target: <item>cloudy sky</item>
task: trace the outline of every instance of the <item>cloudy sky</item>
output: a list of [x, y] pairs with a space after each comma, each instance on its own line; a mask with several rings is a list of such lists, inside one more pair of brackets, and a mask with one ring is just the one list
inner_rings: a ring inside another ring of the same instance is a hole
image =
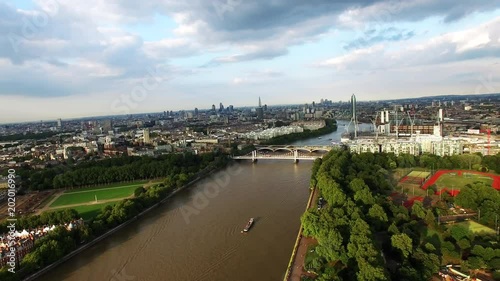
[[241, 106], [257, 104], [259, 95], [266, 104], [306, 103], [323, 98], [347, 101], [353, 92], [360, 100], [371, 100], [449, 94], [500, 93], [500, 0], [422, 0], [400, 1], [366, 0], [249, 0], [150, 0], [146, 1], [128, 0], [0, 0], [0, 123], [16, 121], [64, 118], [199, 108], [209, 108], [213, 104]]

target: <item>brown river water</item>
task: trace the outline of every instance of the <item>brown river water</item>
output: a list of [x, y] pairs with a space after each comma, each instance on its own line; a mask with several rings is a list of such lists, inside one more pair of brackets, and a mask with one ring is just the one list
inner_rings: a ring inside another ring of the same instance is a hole
[[[312, 161], [305, 161], [295, 164], [290, 160], [262, 160], [254, 165], [249, 161], [238, 162], [178, 193], [162, 205], [121, 230], [100, 242], [41, 277], [40, 281], [68, 280], [75, 281], [143, 281], [274, 281], [283, 279], [300, 224], [300, 217], [306, 206], [309, 193], [309, 181], [311, 173]], [[240, 233], [251, 216], [257, 220], [247, 234]]]

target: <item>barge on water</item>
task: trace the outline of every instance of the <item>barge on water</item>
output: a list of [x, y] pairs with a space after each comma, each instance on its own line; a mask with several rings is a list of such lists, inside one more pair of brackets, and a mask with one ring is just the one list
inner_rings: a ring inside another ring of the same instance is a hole
[[250, 218], [250, 219], [243, 230], [242, 229], [241, 233], [245, 233], [249, 231], [249, 230], [253, 224], [254, 222], [254, 218]]

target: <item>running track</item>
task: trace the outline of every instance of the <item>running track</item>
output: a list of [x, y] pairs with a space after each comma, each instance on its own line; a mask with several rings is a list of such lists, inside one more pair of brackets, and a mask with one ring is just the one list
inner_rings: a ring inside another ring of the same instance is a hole
[[[496, 189], [496, 190], [500, 190], [500, 176], [498, 175], [491, 174], [482, 172], [465, 170], [439, 170], [433, 175], [423, 184], [422, 189], [426, 190], [426, 189], [437, 181], [439, 177], [443, 175], [443, 174], [452, 173], [456, 173], [460, 176], [464, 173], [468, 173], [481, 175], [491, 177], [493, 180], [492, 187]], [[459, 190], [455, 190], [452, 195], [450, 190], [448, 190], [449, 192], [452, 196], [456, 196], [459, 192]], [[446, 190], [446, 188], [441, 191], [441, 192]]]

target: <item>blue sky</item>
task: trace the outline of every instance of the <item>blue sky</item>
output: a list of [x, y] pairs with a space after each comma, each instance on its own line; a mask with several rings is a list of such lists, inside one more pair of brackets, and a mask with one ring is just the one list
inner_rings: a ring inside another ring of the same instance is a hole
[[256, 104], [259, 96], [265, 104], [309, 103], [323, 98], [347, 101], [354, 92], [360, 101], [449, 94], [472, 94], [500, 92], [500, 1], [450, 0], [435, 1], [423, 0], [400, 1], [370, 0], [337, 1], [333, 0], [265, 0], [245, 1], [241, 0], [187, 1], [161, 0], [142, 1], [94, 0], [83, 1], [57, 0], [0, 0], [0, 117], [0, 122], [63, 118], [201, 108], [208, 108], [215, 104], [242, 106]]

